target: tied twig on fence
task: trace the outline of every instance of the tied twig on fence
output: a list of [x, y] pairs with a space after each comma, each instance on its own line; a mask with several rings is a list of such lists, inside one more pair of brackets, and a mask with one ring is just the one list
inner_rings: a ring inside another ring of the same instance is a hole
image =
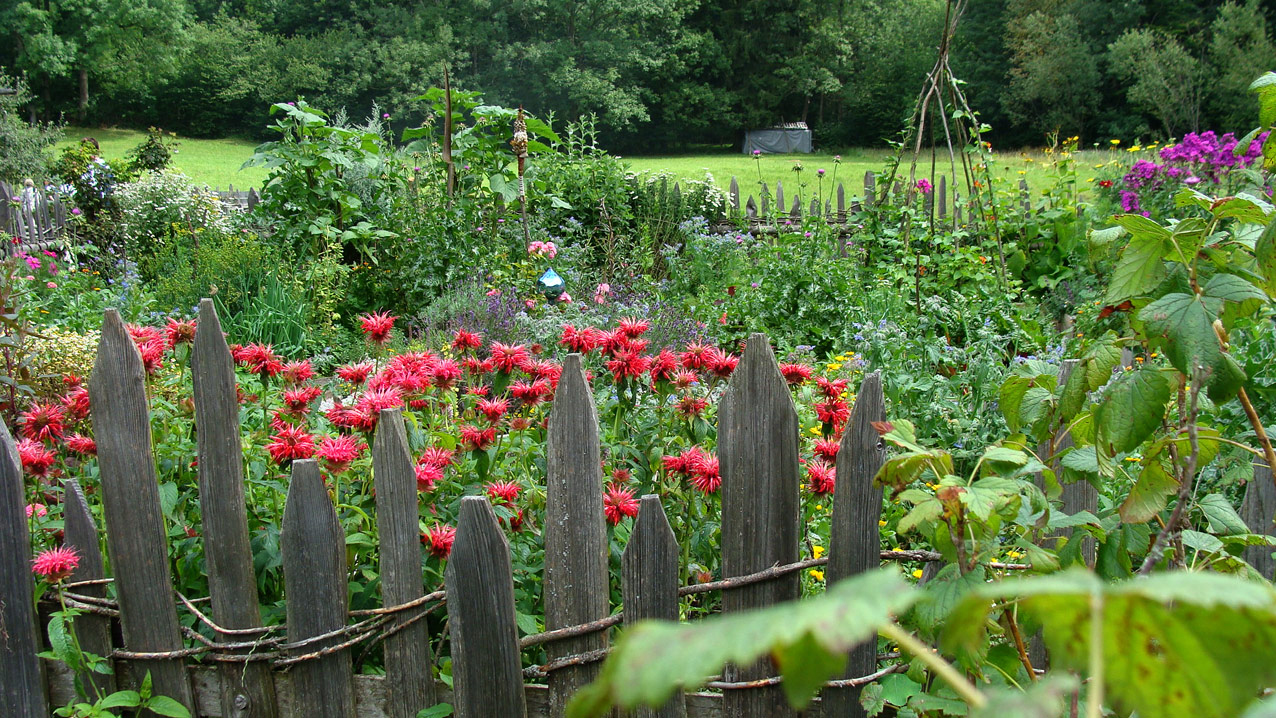
[[[172, 651], [143, 652], [115, 649], [112, 658], [128, 660], [164, 660], [199, 656], [207, 660], [226, 663], [268, 661], [280, 668], [323, 657], [368, 641], [367, 650], [432, 613], [446, 597], [446, 590], [437, 590], [407, 603], [381, 608], [349, 611], [351, 617], [367, 617], [355, 623], [290, 644], [281, 636], [234, 642], [217, 642], [192, 629], [184, 627], [183, 634], [200, 645]], [[823, 557], [768, 568], [752, 574], [679, 587], [678, 595], [682, 597], [719, 590], [728, 590], [759, 583], [827, 564], [829, 558]], [[625, 614], [621, 611], [596, 621], [525, 636], [520, 641], [521, 649], [607, 630], [623, 622]], [[261, 635], [283, 630], [284, 625], [233, 630], [220, 626], [195, 606], [195, 601], [177, 592], [178, 600], [197, 620], [215, 633], [231, 636]], [[566, 656], [523, 670], [526, 677], [542, 678], [554, 670], [603, 660], [608, 651], [604, 649]], [[65, 591], [63, 595], [69, 607], [89, 613], [115, 618], [120, 615], [114, 600]], [[938, 552], [923, 550], [892, 550], [881, 552], [881, 560], [933, 562], [944, 560]], [[284, 654], [344, 636], [341, 642], [306, 654], [288, 656]], [[1026, 564], [991, 562], [988, 567], [1001, 570], [1026, 570], [1032, 567]], [[110, 578], [66, 584], [68, 588], [107, 584]], [[429, 606], [409, 618], [386, 627], [396, 615]], [[830, 687], [845, 687], [835, 680]], [[240, 654], [228, 652], [242, 650], [252, 651]]]

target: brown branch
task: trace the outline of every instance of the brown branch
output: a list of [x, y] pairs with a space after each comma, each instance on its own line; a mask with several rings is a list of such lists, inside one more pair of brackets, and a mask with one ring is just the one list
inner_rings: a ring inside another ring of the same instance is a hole
[[[840, 688], [857, 687], [871, 683], [889, 674], [907, 672], [908, 664], [902, 663], [891, 665], [865, 676], [847, 679], [832, 680], [825, 683], [823, 687], [832, 688]], [[777, 685], [782, 682], [782, 677], [769, 677], [750, 681], [739, 682], [711, 681], [705, 684], [705, 688], [724, 690], [750, 689]]]
[[1273, 481], [1276, 482], [1276, 452], [1262, 422], [1249, 399], [1243, 386], [1238, 390], [1238, 397], [1262, 448], [1267, 466], [1272, 475]]
[[1178, 534], [1184, 511], [1193, 492], [1194, 478], [1199, 455], [1198, 433], [1196, 424], [1200, 386], [1199, 371], [1194, 367], [1193, 372], [1187, 421], [1187, 429], [1191, 450], [1187, 459], [1177, 495], [1177, 502], [1168, 521], [1158, 534], [1145, 560], [1138, 571], [1139, 575], [1148, 575], [1160, 560], [1170, 539]]

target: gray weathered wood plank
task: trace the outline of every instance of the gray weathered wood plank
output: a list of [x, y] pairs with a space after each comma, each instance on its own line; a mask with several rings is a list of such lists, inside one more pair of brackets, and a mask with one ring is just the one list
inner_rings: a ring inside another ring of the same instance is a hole
[[784, 195], [782, 181], [777, 181], [776, 187], [775, 198], [777, 213], [783, 214], [785, 211], [786, 205], [784, 201]]
[[453, 666], [454, 708], [456, 718], [524, 718], [527, 714], [515, 613], [511, 567], [508, 543], [486, 498], [481, 496], [469, 496], [462, 499], [456, 537], [445, 571]]
[[[99, 580], [106, 577], [98, 530], [79, 484], [74, 478], [66, 478], [64, 482], [63, 509], [65, 544], [75, 548], [80, 557], [80, 561], [70, 580], [75, 582]], [[75, 619], [75, 628], [79, 642], [84, 650], [99, 656], [109, 656], [113, 649], [110, 617], [89, 613], [85, 613]], [[82, 684], [88, 687], [90, 680], [106, 695], [116, 691], [115, 675], [85, 671], [81, 675]], [[77, 593], [98, 598], [107, 598], [106, 586], [101, 585], [87, 585], [76, 588]]]
[[[380, 558], [382, 601], [385, 606], [401, 605], [424, 596], [417, 485], [401, 409], [381, 410], [373, 446], [373, 465]], [[385, 666], [387, 681], [387, 714], [393, 718], [415, 718], [417, 712], [436, 703], [427, 621], [417, 620], [386, 639], [384, 644]], [[419, 616], [424, 607], [398, 615], [394, 620], [400, 625]]]
[[728, 192], [730, 199], [730, 204], [732, 212], [732, 216], [739, 216], [741, 208], [740, 197], [740, 191], [736, 176], [732, 176], [729, 186]]
[[[203, 518], [203, 538], [213, 618], [218, 625], [230, 629], [256, 628], [262, 624], [250, 543], [245, 500], [242, 447], [234, 365], [213, 301], [201, 299], [192, 360], [200, 501]], [[243, 665], [228, 663], [221, 664], [223, 713], [238, 718], [272, 718], [277, 715], [272, 675], [267, 664], [255, 662]], [[219, 634], [224, 642], [243, 641], [243, 635]]]
[[[679, 546], [657, 495], [650, 494], [642, 497], [639, 511], [628, 543], [622, 555], [622, 589], [624, 605], [624, 621], [627, 626], [646, 619], [679, 620]], [[685, 718], [687, 713], [684, 694], [680, 690], [660, 709], [641, 708], [634, 713], [638, 718]]]
[[[1273, 520], [1276, 516], [1276, 487], [1265, 462], [1255, 458], [1253, 479], [1248, 483], [1241, 509], [1241, 517], [1251, 532], [1276, 537], [1276, 528], [1273, 524]], [[1276, 561], [1273, 557], [1276, 547], [1266, 546], [1250, 546], [1245, 548], [1243, 555], [1244, 559], [1268, 580], [1273, 580], [1276, 569]]]
[[[828, 586], [880, 566], [881, 546], [879, 528], [883, 499], [882, 489], [874, 484], [874, 478], [886, 459], [886, 446], [871, 423], [885, 420], [885, 407], [880, 372], [873, 372], [864, 377], [857, 393], [855, 403], [837, 454], [837, 481], [835, 486], [827, 575]], [[859, 688], [824, 689], [822, 696], [829, 712], [834, 715], [858, 718], [867, 714], [859, 703]], [[877, 670], [876, 640], [869, 640], [852, 649], [844, 678], [867, 675]]]
[[[294, 460], [281, 531], [281, 545], [285, 585], [288, 642], [293, 643], [345, 627], [348, 610], [345, 537], [314, 459]], [[300, 662], [292, 667], [295, 696], [292, 715], [310, 718], [351, 718], [355, 716], [350, 649], [344, 649], [320, 658]], [[341, 642], [340, 636], [293, 651], [298, 655], [308, 654]]]
[[875, 174], [871, 171], [866, 171], [864, 182], [864, 203], [865, 207], [872, 207], [877, 203], [876, 192], [876, 181]]
[[[89, 385], [92, 420], [96, 442], [108, 550], [121, 617], [125, 645], [130, 651], [161, 652], [183, 648], [171, 584], [166, 530], [160, 504], [142, 359], [116, 309], [107, 309], [105, 315], [97, 356]], [[142, 661], [131, 664], [134, 671], [151, 672], [155, 694], [170, 696], [193, 711], [194, 697], [182, 659]]]
[[[798, 559], [799, 527], [798, 422], [795, 406], [766, 335], [757, 333], [750, 335], [743, 355], [720, 404], [718, 418], [723, 500], [721, 533], [724, 577], [747, 575], [774, 565], [792, 563]], [[800, 576], [792, 574], [779, 579], [725, 592], [723, 599], [724, 612], [745, 611], [799, 598]], [[724, 698], [724, 713], [735, 718], [756, 718], [795, 715], [777, 685], [769, 688], [729, 691]], [[753, 666], [728, 668], [725, 679], [747, 681], [775, 674], [769, 659]]]
[[[546, 630], [553, 630], [606, 618], [609, 612], [608, 547], [603, 505], [600, 448], [596, 411], [580, 354], [567, 355], [546, 430], [546, 514], [543, 534], [545, 547], [544, 593]], [[597, 663], [555, 671], [549, 675], [551, 718], [561, 718], [572, 694], [595, 678], [601, 666]], [[545, 646], [549, 660], [607, 647], [605, 631], [553, 642]]]
[[34, 598], [34, 581], [31, 569], [31, 549], [25, 507], [23, 477], [18, 451], [6, 425], [0, 421], [0, 640], [0, 695], [5, 714], [20, 718], [44, 718], [49, 715], [42, 667], [36, 654], [42, 647], [38, 637]]

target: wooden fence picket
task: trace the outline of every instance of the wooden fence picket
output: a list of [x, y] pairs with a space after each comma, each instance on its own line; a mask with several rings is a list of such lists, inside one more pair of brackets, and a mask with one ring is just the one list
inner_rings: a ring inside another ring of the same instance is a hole
[[481, 496], [468, 496], [462, 499], [456, 536], [447, 565], [445, 576], [453, 668], [453, 706], [455, 718], [526, 718], [527, 713], [515, 612], [511, 563], [508, 543], [486, 498]]
[[[280, 538], [285, 584], [288, 642], [292, 644], [336, 631], [345, 626], [348, 612], [346, 547], [344, 534], [314, 459], [293, 461]], [[297, 663], [291, 669], [293, 689], [293, 715], [309, 718], [354, 718], [351, 649], [345, 648], [325, 656]], [[342, 636], [333, 637], [293, 650], [294, 655], [307, 655], [341, 643]]]
[[[853, 410], [841, 441], [836, 460], [837, 480], [835, 484], [828, 564], [826, 574], [828, 586], [880, 566], [881, 540], [879, 530], [883, 499], [882, 488], [874, 485], [874, 478], [886, 459], [886, 447], [872, 423], [885, 421], [885, 407], [880, 372], [875, 371], [865, 376], [857, 392]], [[826, 688], [822, 694], [824, 714], [857, 718], [868, 714], [859, 703], [859, 688]], [[851, 678], [870, 674], [877, 670], [876, 640], [869, 640], [853, 648], [843, 678]]]
[[[192, 370], [198, 459], [199, 491], [203, 517], [203, 537], [213, 618], [220, 627], [234, 630], [253, 629], [262, 625], [248, 528], [244, 486], [242, 445], [234, 363], [212, 300], [205, 298], [199, 303], [199, 316], [192, 358]], [[220, 699], [224, 714], [238, 718], [274, 718], [277, 714], [275, 691], [270, 667], [262, 662], [228, 663], [220, 664]], [[246, 635], [219, 633], [218, 639], [228, 642], [242, 642]]]
[[[652, 619], [676, 621], [679, 617], [679, 546], [657, 495], [651, 494], [642, 496], [639, 512], [622, 556], [622, 586], [625, 625], [631, 625], [641, 620]], [[641, 708], [635, 712], [636, 718], [685, 718], [687, 712], [683, 693], [679, 691], [660, 709]]]
[[[1242, 519], [1252, 533], [1276, 536], [1276, 526], [1273, 526], [1273, 520], [1276, 515], [1276, 486], [1273, 482], [1272, 475], [1265, 462], [1256, 458], [1253, 463], [1253, 479], [1248, 483], [1240, 514]], [[1244, 549], [1243, 558], [1266, 579], [1273, 580], [1276, 573], [1276, 561], [1273, 557], [1276, 547], [1270, 546], [1249, 546]]]
[[17, 448], [7, 426], [0, 422], [0, 640], [0, 699], [3, 703], [5, 714], [20, 718], [46, 718], [49, 714], [45, 693], [42, 667], [36, 654], [41, 650], [33, 597], [34, 585], [30, 560], [31, 550], [25, 506], [23, 475]]
[[[172, 587], [167, 538], [160, 502], [142, 360], [116, 309], [107, 309], [105, 315], [97, 355], [89, 385], [92, 421], [96, 443], [107, 541], [126, 649], [139, 652], [177, 651], [183, 648]], [[183, 661], [178, 659], [132, 661], [130, 665], [138, 683], [150, 672], [155, 693], [173, 698], [195, 713], [194, 696]]]
[[740, 201], [740, 191], [737, 179], [733, 176], [730, 181], [728, 193], [731, 212], [731, 216], [736, 217], [740, 215], [741, 206]]
[[[739, 576], [797, 561], [799, 536], [798, 422], [796, 409], [766, 335], [757, 333], [750, 335], [742, 357], [718, 408], [719, 446], [723, 499], [721, 536], [724, 578]], [[723, 611], [735, 612], [764, 607], [800, 597], [800, 576], [795, 573], [777, 579], [728, 591], [723, 596]], [[757, 718], [795, 715], [777, 685], [758, 689], [727, 691], [723, 700], [723, 715], [735, 718]], [[725, 674], [727, 680], [747, 681], [776, 675], [771, 661], [765, 659], [754, 666], [730, 667]]]
[[782, 181], [778, 180], [776, 184], [775, 200], [777, 211], [781, 213], [785, 212], [786, 206], [784, 200], [784, 195]]
[[[376, 499], [376, 517], [378, 529], [382, 599], [384, 607], [401, 605], [424, 596], [417, 485], [401, 409], [383, 409], [379, 415], [373, 447], [373, 474]], [[414, 718], [420, 710], [436, 703], [428, 624], [419, 616], [424, 606], [415, 611], [397, 614], [392, 625], [404, 627], [385, 639], [384, 648], [387, 695], [386, 714], [388, 718]]]
[[[609, 613], [608, 543], [603, 508], [601, 461], [597, 414], [580, 354], [567, 355], [548, 422], [546, 445], [546, 512], [543, 535], [545, 548], [544, 588], [546, 629], [553, 630], [605, 618]], [[561, 718], [572, 694], [595, 678], [601, 666], [595, 663], [558, 670], [549, 675], [551, 718]], [[604, 631], [549, 643], [546, 648], [549, 659], [606, 648], [607, 642]]]
[[[75, 479], [68, 478], [64, 480], [63, 509], [65, 544], [75, 548], [80, 558], [77, 568], [70, 578], [72, 582], [94, 581], [106, 578], [98, 530], [79, 484]], [[82, 650], [104, 657], [109, 656], [113, 649], [110, 617], [85, 612], [75, 619], [75, 628]], [[85, 671], [79, 675], [86, 688], [90, 681], [105, 695], [116, 691], [115, 675]], [[100, 599], [107, 597], [106, 585], [83, 585], [76, 588], [77, 593]]]

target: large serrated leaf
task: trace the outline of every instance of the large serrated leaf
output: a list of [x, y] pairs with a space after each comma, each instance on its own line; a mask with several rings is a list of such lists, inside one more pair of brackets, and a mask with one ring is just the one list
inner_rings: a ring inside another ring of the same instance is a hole
[[1106, 393], [1103, 400], [1095, 409], [1097, 435], [1110, 455], [1133, 451], [1160, 426], [1171, 393], [1169, 381], [1160, 370], [1148, 366], [1122, 375]]
[[1151, 236], [1134, 234], [1122, 254], [1114, 270], [1104, 301], [1107, 305], [1116, 305], [1126, 300], [1144, 295], [1158, 285], [1166, 276], [1164, 257], [1169, 248], [1166, 238], [1170, 234], [1162, 228], [1163, 236]]
[[1265, 284], [1264, 288], [1269, 297], [1276, 297], [1276, 219], [1272, 220], [1267, 226], [1256, 242], [1255, 249], [1255, 257], [1257, 261], [1259, 273], [1265, 278]]
[[1168, 473], [1159, 458], [1146, 459], [1138, 480], [1118, 510], [1123, 521], [1132, 524], [1144, 523], [1150, 520], [1166, 507], [1169, 498], [1177, 492], [1179, 485], [1177, 479]]
[[1254, 299], [1261, 300], [1266, 300], [1267, 296], [1264, 291], [1248, 280], [1234, 274], [1219, 273], [1211, 277], [1204, 288], [1204, 295], [1232, 302], [1242, 302]]
[[[765, 655], [791, 655], [794, 645], [816, 646], [831, 655], [844, 654], [852, 647], [875, 636], [878, 629], [914, 602], [918, 595], [895, 569], [879, 569], [839, 582], [820, 597], [743, 613], [719, 615], [687, 625], [670, 622], [644, 622], [632, 628], [615, 646], [597, 679], [574, 696], [567, 712], [573, 718], [605, 715], [613, 705], [630, 710], [640, 705], [656, 707], [664, 704], [678, 686], [693, 689], [719, 673], [727, 663], [746, 665]], [[809, 689], [833, 676], [831, 660], [800, 665], [805, 674], [799, 681], [802, 691], [785, 688], [794, 707], [802, 707], [815, 692]]]
[[1271, 647], [1276, 644], [1276, 591], [1269, 584], [1211, 573], [1180, 571], [1107, 584], [1086, 569], [1076, 569], [1050, 576], [1007, 580], [972, 591], [950, 615], [945, 640], [951, 649], [968, 649], [982, 643], [988, 614], [996, 601], [1017, 600], [1021, 611], [1042, 621], [1052, 667], [1091, 675], [1091, 623], [1096, 608], [1101, 610], [1100, 644], [1104, 667], [1104, 688], [1116, 713], [1171, 718], [1232, 718], [1264, 688], [1276, 680], [1276, 663], [1270, 660]]
[[1148, 335], [1155, 345], [1162, 349], [1173, 366], [1186, 376], [1191, 376], [1194, 368], [1203, 367], [1210, 398], [1218, 403], [1234, 395], [1245, 378], [1244, 373], [1231, 357], [1223, 353], [1213, 326], [1217, 307], [1208, 306], [1207, 301], [1221, 306], [1220, 300], [1181, 293], [1171, 293], [1144, 307], [1139, 314], [1139, 319], [1145, 322]]

